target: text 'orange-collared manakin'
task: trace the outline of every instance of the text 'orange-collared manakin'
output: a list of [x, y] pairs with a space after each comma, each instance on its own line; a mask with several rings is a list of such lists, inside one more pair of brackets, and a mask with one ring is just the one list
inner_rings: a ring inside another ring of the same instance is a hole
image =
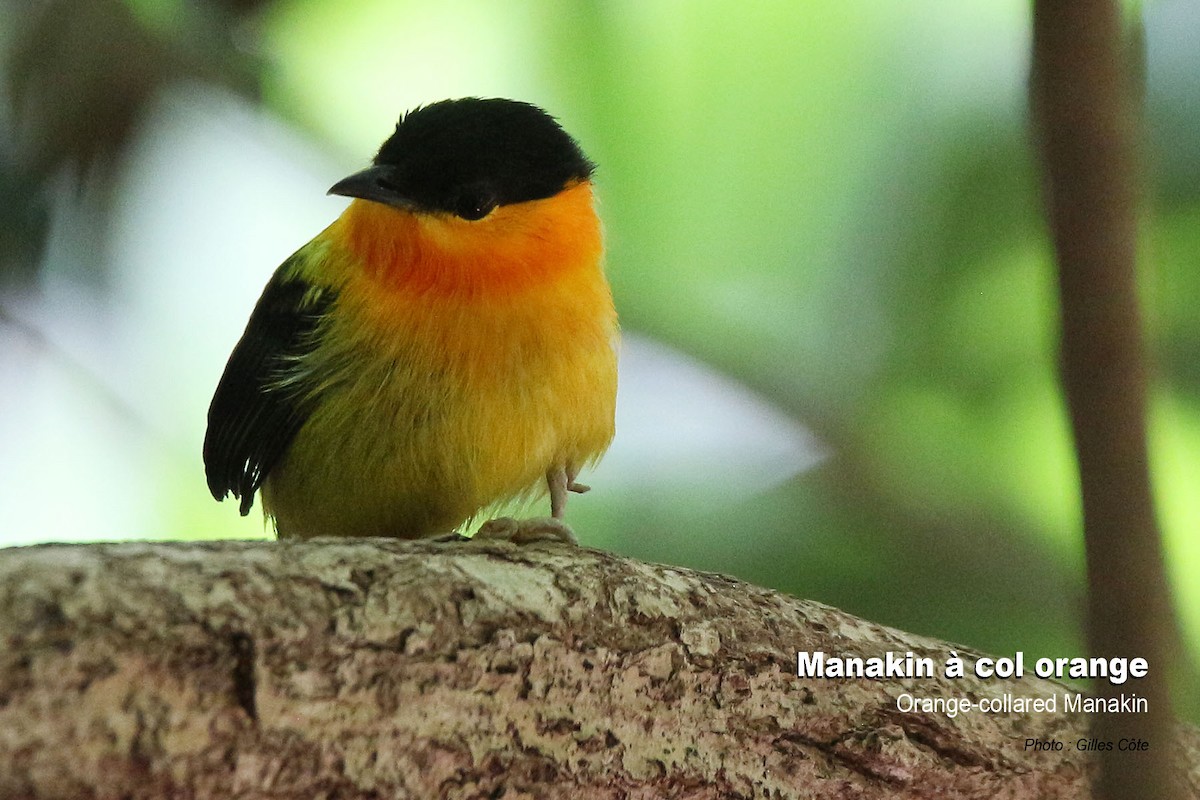
[[572, 538], [561, 517], [579, 470], [604, 452], [614, 434], [617, 320], [602, 264], [602, 238], [591, 185], [593, 165], [552, 117], [533, 105], [509, 100], [475, 98], [438, 102], [406, 113], [369, 166], [332, 186], [330, 193], [355, 198], [337, 220], [282, 264], [269, 282], [229, 360], [210, 406], [204, 456], [209, 489], [218, 500], [233, 493], [246, 515], [258, 490], [280, 537], [353, 536], [421, 537], [449, 532], [498, 504], [549, 489], [551, 518], [504, 525], [509, 535], [531, 523], [534, 537]]

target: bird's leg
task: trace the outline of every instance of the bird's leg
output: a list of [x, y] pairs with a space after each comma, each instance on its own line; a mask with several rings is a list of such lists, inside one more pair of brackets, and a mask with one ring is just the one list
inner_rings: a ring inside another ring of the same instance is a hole
[[564, 467], [559, 466], [550, 469], [547, 473], [546, 478], [549, 489], [551, 505], [551, 518], [560, 520], [564, 517], [569, 485], [571, 482]]
[[575, 534], [563, 520], [567, 499], [569, 492], [584, 493], [590, 488], [574, 481], [578, 469], [556, 466], [547, 471], [546, 478], [551, 500], [551, 516], [518, 521], [509, 517], [498, 518], [485, 523], [476, 534], [474, 538], [489, 539], [504, 539], [520, 544], [538, 541], [559, 541], [570, 544], [579, 544]]
[[590, 486], [575, 482], [579, 469], [572, 465], [554, 467], [548, 470], [546, 478], [551, 497], [551, 519], [563, 519], [569, 492], [581, 494], [590, 491]]
[[[564, 468], [566, 480], [566, 487], [568, 491], [581, 494], [588, 492], [591, 488], [590, 486], [578, 483], [575, 480], [578, 474], [578, 468], [572, 466]], [[565, 503], [565, 497], [563, 501]]]

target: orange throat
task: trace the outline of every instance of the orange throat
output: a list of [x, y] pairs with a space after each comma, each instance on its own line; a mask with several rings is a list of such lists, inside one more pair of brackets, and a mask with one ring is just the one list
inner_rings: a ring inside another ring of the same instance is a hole
[[326, 233], [349, 252], [371, 280], [387, 290], [468, 297], [481, 295], [491, 297], [519, 294], [528, 289], [555, 283], [572, 271], [596, 269], [603, 251], [600, 224], [594, 210], [591, 183], [580, 182], [549, 198], [499, 207], [482, 220], [469, 221], [447, 214], [415, 213], [356, 198]]

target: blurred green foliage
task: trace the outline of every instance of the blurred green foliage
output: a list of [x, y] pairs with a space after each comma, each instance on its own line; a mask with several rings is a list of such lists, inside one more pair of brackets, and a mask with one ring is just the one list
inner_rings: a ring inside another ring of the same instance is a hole
[[[994, 652], [1057, 656], [1081, 652], [1082, 563], [1077, 485], [1065, 409], [1056, 381], [1056, 287], [1026, 123], [1028, 4], [978, 0], [969, 3], [783, 2], [440, 2], [280, 0], [274, 3], [224, 4], [228, 48], [252, 51], [265, 104], [361, 162], [405, 107], [451, 95], [519, 96], [552, 109], [595, 159], [609, 244], [609, 269], [625, 327], [663, 339], [735, 377], [816, 431], [832, 455], [820, 468], [784, 482], [765, 495], [698, 510], [688, 499], [671, 496], [612, 510], [577, 504], [575, 521], [590, 543], [649, 559], [719, 571], [839, 606], [874, 620]], [[1200, 14], [1194, 4], [1160, 2], [1145, 5], [1147, 54], [1144, 290], [1154, 366], [1153, 461], [1177, 598], [1193, 662], [1200, 650], [1200, 491], [1200, 270], [1200, 103], [1196, 103]], [[130, 2], [158, 37], [178, 36], [156, 11], [178, 3]], [[1187, 715], [1200, 719], [1193, 669], [1180, 684]]]

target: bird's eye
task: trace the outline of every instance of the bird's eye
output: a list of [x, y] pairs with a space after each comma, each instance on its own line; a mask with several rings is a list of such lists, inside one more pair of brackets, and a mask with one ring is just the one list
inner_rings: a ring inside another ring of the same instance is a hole
[[485, 191], [473, 191], [462, 194], [455, 202], [453, 208], [455, 214], [464, 220], [473, 221], [481, 219], [488, 215], [496, 206], [497, 202], [491, 194]]

